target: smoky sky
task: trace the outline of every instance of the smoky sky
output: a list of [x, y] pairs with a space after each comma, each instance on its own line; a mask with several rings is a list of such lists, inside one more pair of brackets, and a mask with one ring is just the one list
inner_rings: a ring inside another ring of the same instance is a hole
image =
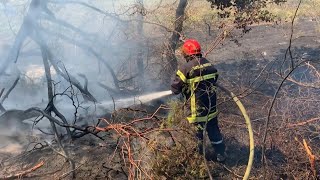
[[[88, 91], [100, 102], [110, 101], [112, 98], [117, 99], [125, 98], [129, 96], [124, 93], [114, 97], [110, 92], [98, 85], [104, 84], [111, 88], [116, 88], [110, 68], [119, 80], [128, 78], [137, 74], [137, 64], [135, 58], [140, 44], [146, 45], [145, 38], [136, 37], [136, 30], [137, 22], [128, 20], [136, 18], [137, 14], [131, 12], [135, 11], [134, 5], [137, 1], [81, 1], [64, 1], [60, 0], [46, 1], [22, 1], [0, 1], [0, 24], [0, 70], [4, 70], [0, 76], [0, 89], [8, 90], [19, 75], [20, 79], [17, 85], [3, 105], [7, 109], [26, 109], [32, 106], [44, 108], [47, 102], [47, 85], [39, 43], [36, 39], [41, 39], [49, 49], [55, 62], [59, 65], [60, 69], [64, 70], [75, 78], [84, 86], [85, 80], [82, 75], [85, 75], [88, 80]], [[70, 83], [60, 76], [51, 65], [50, 71], [53, 79], [55, 93], [61, 93], [70, 87]], [[72, 103], [67, 96], [57, 96], [56, 101], [58, 107], [68, 118], [72, 118]], [[74, 87], [78, 103], [84, 103], [80, 92]], [[157, 87], [153, 84], [146, 87], [144, 92], [152, 91]], [[160, 3], [155, 2], [145, 2], [146, 6], [152, 7], [154, 3]], [[123, 86], [138, 86], [129, 83]], [[150, 80], [147, 74], [144, 81]], [[99, 8], [101, 12], [94, 10], [95, 7]], [[146, 58], [146, 52], [141, 58]], [[94, 102], [90, 105], [95, 107]]]

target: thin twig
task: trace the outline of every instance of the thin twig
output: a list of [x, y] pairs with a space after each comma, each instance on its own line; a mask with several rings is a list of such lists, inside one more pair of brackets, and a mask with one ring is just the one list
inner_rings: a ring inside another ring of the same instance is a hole
[[264, 176], [265, 179], [266, 171], [266, 167], [265, 169], [266, 164], [265, 159], [265, 154], [266, 140], [268, 132], [269, 124], [272, 111], [274, 105], [278, 95], [284, 83], [287, 79], [296, 69], [297, 68], [301, 65], [307, 61], [303, 61], [299, 63], [295, 68], [291, 69], [289, 73], [285, 76], [279, 85], [273, 97], [268, 113], [268, 117], [265, 124], [265, 130], [263, 138], [262, 149], [262, 160]]
[[236, 177], [238, 178], [242, 178], [244, 177], [237, 174], [231, 170], [225, 165], [222, 165], [225, 169], [231, 173]]
[[[283, 79], [279, 85], [277, 90], [275, 93], [269, 109], [268, 116], [268, 117], [265, 124], [265, 130], [263, 138], [262, 147], [262, 156], [263, 174], [263, 178], [266, 179], [266, 162], [265, 155], [266, 141], [270, 119], [273, 107], [277, 98], [278, 93], [279, 93], [282, 86], [287, 79], [293, 72], [294, 70], [302, 64], [302, 62], [298, 65], [295, 68], [294, 66], [292, 54], [291, 49], [293, 33], [293, 27], [295, 19], [297, 15], [298, 9], [299, 11], [300, 5], [302, 0], [300, 0], [295, 12], [295, 14], [292, 20], [291, 27], [291, 34], [288, 48], [285, 55], [285, 60], [284, 58], [283, 64], [286, 60], [286, 58], [288, 51], [289, 51], [291, 58], [291, 67], [290, 71]], [[307, 61], [302, 61], [305, 62]]]
[[303, 144], [309, 158], [310, 163], [311, 167], [311, 169], [315, 178], [317, 177], [317, 174], [315, 162], [315, 155], [313, 155], [310, 148], [307, 144], [306, 140], [304, 138], [303, 140]]
[[320, 118], [313, 118], [299, 123], [292, 124], [288, 124], [287, 127], [290, 128], [294, 127], [301, 126], [308, 124], [312, 122], [320, 120]]
[[24, 171], [14, 175], [10, 175], [2, 177], [0, 177], [0, 180], [18, 179], [20, 179], [24, 177], [26, 177], [26, 175], [38, 169], [44, 165], [44, 162], [42, 161], [30, 169]]
[[70, 171], [65, 173], [58, 178], [61, 179], [62, 179], [69, 175], [70, 173], [74, 173], [74, 171], [78, 170], [78, 169], [84, 165], [85, 165], [86, 162], [85, 162], [81, 164], [77, 167]]

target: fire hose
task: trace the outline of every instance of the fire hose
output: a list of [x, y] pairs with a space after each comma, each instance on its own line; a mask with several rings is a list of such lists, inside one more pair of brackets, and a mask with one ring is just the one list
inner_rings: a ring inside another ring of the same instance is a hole
[[254, 141], [253, 132], [250, 119], [247, 113], [245, 108], [242, 103], [236, 95], [232, 92], [228, 90], [220, 84], [217, 84], [217, 88], [218, 87], [232, 97], [232, 98], [239, 108], [246, 122], [247, 128], [248, 128], [249, 138], [249, 149], [250, 153], [249, 154], [249, 158], [247, 166], [245, 173], [243, 177], [243, 180], [247, 180], [248, 179], [252, 168], [254, 157]]

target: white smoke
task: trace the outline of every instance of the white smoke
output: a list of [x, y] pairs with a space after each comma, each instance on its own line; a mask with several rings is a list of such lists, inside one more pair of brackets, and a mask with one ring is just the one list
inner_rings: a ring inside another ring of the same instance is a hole
[[[136, 74], [136, 62], [133, 60], [136, 52], [137, 41], [141, 41], [134, 33], [136, 25], [126, 22], [118, 21], [117, 18], [112, 18], [113, 14], [124, 12], [126, 8], [133, 10], [131, 6], [136, 1], [132, 0], [127, 0], [123, 1], [81, 1], [100, 8], [105, 12], [110, 12], [112, 16], [98, 13], [89, 8], [77, 4], [69, 3], [64, 4], [62, 0], [60, 4], [49, 3], [48, 8], [55, 14], [55, 19], [64, 21], [69, 25], [64, 27], [53, 22], [45, 18], [46, 13], [28, 17], [42, 20], [39, 24], [43, 29], [43, 38], [57, 61], [61, 61], [70, 75], [76, 77], [83, 86], [84, 84], [83, 79], [76, 75], [80, 73], [85, 75], [89, 81], [88, 89], [100, 103], [82, 103], [79, 111], [78, 116], [92, 115], [93, 117], [105, 114], [108, 111], [138, 104], [144, 104], [156, 99], [164, 97], [172, 93], [169, 91], [165, 91], [145, 94], [138, 96], [122, 98], [111, 100], [110, 95], [106, 90], [97, 85], [101, 83], [114, 88], [113, 80], [109, 69], [94, 56], [88, 49], [90, 47], [98, 54], [114, 69], [115, 73], [119, 80], [127, 78]], [[31, 1], [5, 1], [0, 3], [0, 68], [4, 65], [8, 65], [5, 74], [0, 77], [0, 91], [3, 87], [7, 91], [18, 76], [21, 71], [20, 79], [17, 85], [5, 101], [3, 105], [7, 110], [13, 109], [23, 110], [33, 107], [45, 108], [48, 102], [46, 81], [40, 49], [38, 44], [34, 42], [31, 38], [27, 38], [22, 45], [19, 56], [16, 63], [13, 63], [10, 58], [15, 50], [15, 40], [28, 10]], [[63, 96], [58, 96], [55, 103], [59, 111], [71, 122], [74, 118], [74, 114], [75, 108], [67, 97]], [[61, 93], [69, 87], [70, 83], [57, 74], [52, 68], [51, 72], [55, 85], [55, 93]], [[15, 125], [6, 126], [0, 123], [0, 132], [5, 135], [12, 135], [22, 127]], [[37, 126], [42, 128], [49, 127], [49, 121], [44, 119]], [[125, 20], [136, 17], [124, 14], [118, 17]], [[76, 90], [80, 102], [84, 101], [81, 94]], [[72, 44], [73, 41], [86, 45], [83, 47]], [[81, 31], [77, 32], [72, 27]], [[150, 80], [146, 74], [146, 80]], [[125, 65], [129, 66], [121, 69]]]
[[[145, 104], [149, 103], [154, 100], [163, 98], [172, 94], [172, 90], [166, 90], [168, 91], [163, 91], [151, 93], [148, 93], [143, 95], [117, 99], [104, 101], [94, 104], [93, 103], [89, 103], [81, 104], [82, 109], [81, 107], [79, 110], [79, 114], [80, 116], [91, 115], [97, 116], [97, 117], [105, 114], [106, 112], [111, 111], [115, 108], [115, 110], [122, 108], [128, 107], [141, 104]], [[64, 113], [64, 115], [68, 115], [72, 120], [73, 113], [69, 112], [74, 112], [75, 108], [72, 104], [68, 103], [64, 103], [60, 102], [62, 103], [57, 103], [57, 106], [60, 111]]]

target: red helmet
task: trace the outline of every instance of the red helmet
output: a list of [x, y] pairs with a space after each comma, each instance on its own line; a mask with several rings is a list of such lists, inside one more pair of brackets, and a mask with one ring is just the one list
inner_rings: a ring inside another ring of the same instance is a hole
[[199, 54], [201, 54], [201, 47], [199, 42], [194, 39], [189, 39], [185, 41], [182, 47], [182, 50], [183, 54], [184, 54], [188, 56]]

